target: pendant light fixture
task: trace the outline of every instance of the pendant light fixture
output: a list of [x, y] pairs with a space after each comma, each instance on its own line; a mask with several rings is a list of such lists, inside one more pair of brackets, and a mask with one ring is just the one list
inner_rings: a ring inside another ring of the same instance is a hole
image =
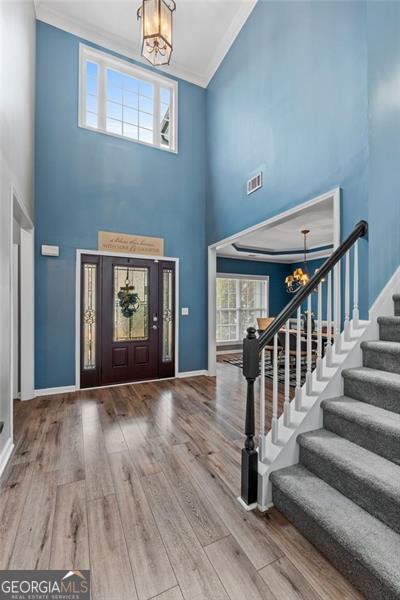
[[141, 20], [141, 54], [145, 58], [154, 66], [168, 65], [173, 50], [172, 39], [172, 20], [176, 5], [174, 0], [143, 0], [141, 5], [137, 11], [138, 20]]
[[310, 230], [305, 229], [300, 232], [304, 237], [304, 269], [299, 267], [290, 275], [285, 278], [286, 291], [289, 293], [296, 293], [299, 289], [307, 284], [310, 279], [308, 271], [307, 262], [307, 236], [310, 232]]

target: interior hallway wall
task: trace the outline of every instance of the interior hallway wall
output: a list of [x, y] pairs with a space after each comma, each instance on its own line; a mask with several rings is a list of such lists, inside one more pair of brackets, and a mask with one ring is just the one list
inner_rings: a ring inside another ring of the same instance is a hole
[[11, 415], [10, 347], [11, 343], [10, 269], [11, 263], [10, 246], [11, 226], [10, 204], [11, 186], [14, 186], [19, 197], [33, 221], [34, 207], [34, 123], [35, 101], [35, 50], [36, 28], [33, 1], [18, 2], [14, 1], [0, 1], [0, 187], [0, 373], [0, 420], [6, 423], [0, 438], [0, 454], [10, 437]]

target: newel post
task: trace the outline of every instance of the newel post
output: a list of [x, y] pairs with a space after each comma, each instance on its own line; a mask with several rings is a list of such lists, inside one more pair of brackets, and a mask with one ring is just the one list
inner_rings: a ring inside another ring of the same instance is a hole
[[255, 327], [249, 327], [247, 330], [247, 336], [243, 341], [243, 373], [247, 381], [247, 392], [245, 426], [245, 434], [246, 438], [242, 452], [241, 477], [241, 499], [247, 506], [257, 502], [258, 457], [254, 439], [255, 433], [255, 416], [254, 385], [255, 381], [259, 375], [259, 350]]

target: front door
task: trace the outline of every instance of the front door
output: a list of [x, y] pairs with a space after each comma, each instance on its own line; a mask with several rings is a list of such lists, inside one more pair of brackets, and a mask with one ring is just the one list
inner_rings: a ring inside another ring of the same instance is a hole
[[84, 255], [82, 259], [81, 276], [82, 289], [81, 356], [81, 387], [103, 385], [174, 376], [174, 315], [175, 311], [174, 284], [174, 262], [110, 256]]

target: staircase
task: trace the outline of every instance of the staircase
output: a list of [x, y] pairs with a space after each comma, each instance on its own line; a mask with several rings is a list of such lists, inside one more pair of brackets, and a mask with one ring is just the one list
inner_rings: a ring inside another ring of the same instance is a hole
[[400, 295], [394, 295], [394, 317], [382, 317], [378, 319], [380, 340], [362, 343], [363, 367], [343, 370], [344, 396], [322, 401], [323, 429], [300, 434], [297, 439], [300, 450], [299, 464], [271, 473], [273, 504], [367, 597], [375, 600], [400, 598]]

